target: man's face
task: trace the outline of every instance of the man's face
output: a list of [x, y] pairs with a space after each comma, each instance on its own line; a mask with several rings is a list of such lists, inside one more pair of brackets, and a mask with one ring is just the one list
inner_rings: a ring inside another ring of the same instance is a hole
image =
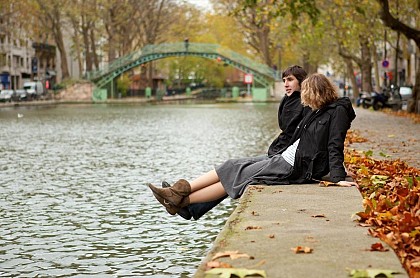
[[289, 97], [294, 91], [300, 91], [300, 86], [298, 81], [294, 75], [290, 75], [285, 77], [284, 76], [283, 80], [286, 92], [286, 93]]

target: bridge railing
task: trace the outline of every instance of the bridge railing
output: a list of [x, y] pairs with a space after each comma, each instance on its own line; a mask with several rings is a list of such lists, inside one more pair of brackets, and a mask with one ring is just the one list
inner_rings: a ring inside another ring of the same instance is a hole
[[152, 45], [147, 45], [140, 50], [134, 51], [125, 56], [118, 58], [101, 69], [94, 71], [88, 73], [88, 78], [92, 80], [97, 79], [133, 62], [150, 55], [163, 54], [169, 54], [174, 53], [174, 57], [181, 54], [186, 55], [197, 53], [205, 54], [212, 54], [225, 58], [242, 65], [263, 75], [274, 79], [278, 79], [278, 73], [270, 67], [226, 48], [224, 48], [217, 44], [191, 43], [162, 43], [164, 44]]

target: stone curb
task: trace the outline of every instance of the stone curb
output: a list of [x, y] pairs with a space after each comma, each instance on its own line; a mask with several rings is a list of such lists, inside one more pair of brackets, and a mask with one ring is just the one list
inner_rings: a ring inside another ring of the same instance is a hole
[[[205, 277], [205, 266], [217, 252], [236, 251], [249, 255], [252, 259], [244, 258], [232, 260], [228, 257], [224, 257], [217, 260], [229, 264], [236, 268], [241, 268], [265, 270], [268, 277], [288, 277], [292, 278], [307, 277], [348, 277], [351, 269], [390, 269], [399, 273], [394, 277], [408, 277], [392, 249], [382, 242], [389, 251], [385, 252], [376, 252], [370, 251], [371, 245], [381, 241], [368, 235], [368, 228], [359, 226], [356, 219], [355, 213], [362, 210], [362, 197], [356, 187], [321, 187], [317, 184], [304, 184], [300, 185], [262, 186], [250, 186], [241, 199], [239, 205], [228, 219], [223, 229], [217, 238], [212, 248], [198, 269], [194, 277]], [[306, 246], [312, 248], [314, 252], [307, 254], [296, 254], [290, 249], [299, 246]]]

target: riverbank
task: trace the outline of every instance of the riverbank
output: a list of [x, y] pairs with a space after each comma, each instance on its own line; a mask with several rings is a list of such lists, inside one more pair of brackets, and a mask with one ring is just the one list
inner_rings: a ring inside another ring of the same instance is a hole
[[[199, 268], [194, 277], [219, 277], [217, 276], [205, 276], [206, 269], [217, 262], [236, 268], [253, 269], [265, 271], [267, 277], [297, 278], [304, 277], [348, 277], [352, 270], [365, 269], [388, 269], [400, 273], [397, 277], [407, 277], [397, 257], [392, 250], [385, 252], [371, 252], [371, 245], [380, 241], [368, 235], [367, 228], [359, 226], [356, 221], [355, 213], [362, 210], [362, 198], [356, 187], [321, 187], [317, 184], [302, 184], [304, 185], [268, 186], [251, 186], [240, 200], [240, 204], [228, 219], [222, 231], [217, 238], [213, 247]], [[241, 254], [238, 259], [232, 259], [228, 256], [216, 259], [212, 259], [217, 253], [237, 252]], [[302, 247], [302, 253], [294, 252], [297, 247]], [[303, 252], [307, 247], [308, 253]]]
[[[362, 195], [356, 187], [321, 187], [317, 184], [308, 184], [304, 185], [291, 185], [274, 187], [252, 186], [240, 200], [240, 204], [229, 218], [210, 251], [198, 269], [195, 277], [204, 277], [207, 270], [213, 267], [225, 267], [261, 270], [269, 277], [348, 277], [352, 272], [361, 275], [360, 270], [372, 272], [376, 270], [395, 272], [395, 277], [408, 277], [393, 249], [378, 238], [370, 236], [366, 225], [358, 225], [356, 213], [364, 211]], [[377, 111], [355, 108], [357, 116], [351, 127], [368, 141], [361, 143], [353, 143], [349, 148], [371, 153], [374, 159], [399, 159], [406, 162], [413, 167], [418, 167], [420, 159], [418, 140], [420, 133], [419, 126], [408, 118], [394, 116]], [[370, 276], [352, 276], [355, 277], [375, 277], [372, 273]], [[301, 252], [295, 254], [296, 248], [301, 248]]]
[[[37, 106], [59, 105], [64, 104], [138, 104], [158, 102], [158, 100], [151, 98], [148, 99], [144, 98], [122, 98], [120, 99], [110, 99], [103, 101], [99, 102], [95, 102], [91, 100], [81, 99], [60, 99], [38, 100], [28, 101], [14, 102], [0, 103], [0, 107], [14, 107]], [[189, 98], [183, 97], [185, 98], [178, 98], [164, 99], [161, 101], [174, 100], [180, 100], [193, 99]]]
[[[60, 99], [38, 100], [28, 101], [12, 102], [0, 103], [0, 108], [7, 107], [46, 106], [54, 105], [73, 104], [135, 104], [158, 103], [168, 103], [172, 102], [193, 100], [202, 101], [209, 101], [219, 103], [244, 103], [263, 102], [261, 101], [255, 101], [251, 98], [220, 98], [212, 100], [200, 99], [194, 96], [178, 95], [173, 96], [165, 96], [161, 99], [151, 98], [136, 98], [132, 97], [112, 99], [104, 100], [106, 101], [95, 102], [91, 100], [81, 99]], [[268, 98], [265, 102], [278, 102], [280, 101], [274, 98]]]

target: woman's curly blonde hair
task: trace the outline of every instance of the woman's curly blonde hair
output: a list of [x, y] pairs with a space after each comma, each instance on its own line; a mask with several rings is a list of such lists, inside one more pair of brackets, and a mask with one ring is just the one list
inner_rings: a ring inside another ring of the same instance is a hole
[[309, 106], [312, 110], [320, 109], [332, 103], [338, 99], [338, 89], [325, 75], [321, 74], [315, 73], [306, 78], [302, 83], [301, 90], [301, 101], [304, 106]]

